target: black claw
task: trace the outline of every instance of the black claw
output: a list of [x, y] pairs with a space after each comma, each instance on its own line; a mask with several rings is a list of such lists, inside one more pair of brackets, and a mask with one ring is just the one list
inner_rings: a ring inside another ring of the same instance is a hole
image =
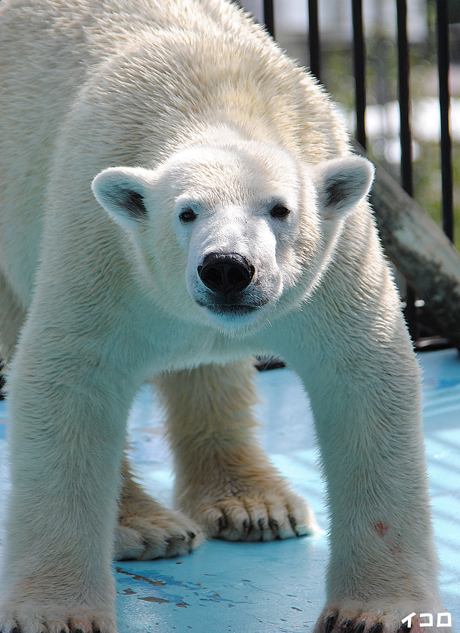
[[190, 540], [191, 540], [195, 539], [196, 535], [194, 532], [189, 531], [188, 533], [187, 531], [187, 534]]
[[384, 628], [382, 623], [378, 623], [371, 629], [369, 633], [382, 633], [383, 629]]
[[408, 633], [411, 631], [411, 627], [408, 626], [407, 621], [405, 624], [398, 629], [397, 633]]
[[366, 624], [364, 621], [360, 621], [354, 630], [354, 633], [363, 633], [364, 630], [366, 626]]
[[227, 521], [225, 516], [223, 515], [218, 519], [217, 523], [218, 533], [221, 533], [227, 526]]
[[248, 537], [251, 528], [251, 524], [250, 524], [249, 520], [245, 519], [243, 522], [243, 529], [246, 537], [247, 535]]
[[351, 632], [353, 629], [353, 621], [349, 620], [347, 621], [343, 621], [340, 625], [339, 629], [344, 633], [351, 633]]
[[259, 530], [263, 532], [265, 523], [264, 520], [265, 519], [259, 519], [258, 522], [258, 526]]
[[270, 529], [274, 532], [279, 532], [279, 525], [278, 521], [274, 519], [270, 519], [269, 521], [269, 525]]
[[21, 633], [20, 629], [18, 627], [14, 627], [11, 632], [12, 633]]
[[75, 633], [83, 633], [83, 630], [79, 629], [77, 629], [76, 628]]
[[325, 624], [325, 629], [324, 633], [331, 633], [331, 632], [334, 628], [337, 618], [337, 616], [329, 616], [326, 621]]
[[291, 516], [289, 516], [289, 519], [291, 527], [294, 532], [296, 532], [297, 522], [295, 518]]

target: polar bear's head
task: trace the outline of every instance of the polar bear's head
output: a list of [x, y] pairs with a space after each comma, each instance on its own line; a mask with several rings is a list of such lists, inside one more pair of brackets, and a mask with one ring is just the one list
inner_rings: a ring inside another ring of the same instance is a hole
[[106, 169], [94, 179], [92, 187], [96, 198], [114, 220], [127, 230], [143, 277], [147, 282], [148, 290], [165, 309], [183, 317], [209, 321], [227, 331], [262, 323], [273, 311], [291, 305], [314, 284], [346, 217], [367, 193], [371, 184], [373, 171], [369, 161], [356, 157], [345, 157], [307, 166], [298, 164], [289, 153], [276, 147], [254, 142], [228, 145], [197, 147], [181, 151], [155, 169], [122, 167]]

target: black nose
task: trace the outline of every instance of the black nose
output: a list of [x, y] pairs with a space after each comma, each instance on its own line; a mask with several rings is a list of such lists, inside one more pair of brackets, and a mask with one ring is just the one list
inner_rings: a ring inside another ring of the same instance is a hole
[[242, 291], [251, 283], [255, 270], [253, 266], [249, 264], [245, 258], [239, 254], [231, 253], [226, 254], [210, 253], [205, 257], [201, 266], [198, 266], [198, 275], [205, 286], [214, 292], [223, 294], [238, 293]]

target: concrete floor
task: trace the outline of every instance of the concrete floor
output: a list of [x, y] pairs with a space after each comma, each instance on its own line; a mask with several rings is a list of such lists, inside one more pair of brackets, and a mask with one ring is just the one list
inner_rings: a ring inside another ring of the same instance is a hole
[[[194, 631], [198, 633], [297, 633], [311, 631], [325, 600], [324, 577], [328, 554], [327, 540], [324, 536], [261, 544], [228, 543], [217, 541], [206, 542], [190, 556], [177, 559], [115, 563], [118, 596], [117, 604], [120, 633], [156, 632], [162, 633]], [[455, 350], [419, 354], [424, 374], [424, 425], [436, 538], [441, 565], [441, 589], [446, 608], [452, 615], [453, 624], [460, 622], [460, 359]], [[284, 369], [258, 374], [258, 380], [263, 402], [259, 407], [259, 417], [264, 422], [263, 443], [273, 462], [292, 483], [295, 489], [307, 498], [324, 530], [328, 527], [324, 499], [324, 487], [319, 471], [308, 402], [295, 375]], [[133, 457], [145, 486], [163, 503], [170, 505], [173, 480], [170, 455], [163, 439], [163, 430], [158, 408], [145, 388], [139, 394], [133, 406], [130, 421]], [[8, 480], [5, 447], [6, 406], [0, 402], [0, 513], [3, 517]]]

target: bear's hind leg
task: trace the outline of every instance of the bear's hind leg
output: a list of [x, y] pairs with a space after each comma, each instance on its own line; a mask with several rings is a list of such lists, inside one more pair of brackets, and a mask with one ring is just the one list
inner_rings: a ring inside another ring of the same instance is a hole
[[5, 364], [10, 361], [17, 342], [19, 332], [25, 318], [25, 314], [9, 283], [0, 270], [0, 358]]
[[202, 526], [207, 536], [235, 540], [269, 540], [290, 538], [314, 533], [317, 529], [316, 519], [305, 501], [291, 490], [289, 485], [272, 465], [256, 439], [255, 430], [257, 424], [250, 408], [258, 401], [253, 380], [254, 368], [251, 359], [226, 365], [210, 365], [161, 375], [155, 380], [168, 414], [168, 430], [174, 454], [176, 475], [175, 494], [175, 505]]
[[178, 512], [170, 510], [161, 505], [146, 493], [133, 477], [128, 460], [125, 455], [121, 466], [122, 486], [119, 502], [119, 514], [115, 534], [114, 559], [119, 560], [149, 560], [157, 558], [167, 558], [187, 554], [197, 547], [203, 540], [204, 536], [198, 525], [189, 518]]

